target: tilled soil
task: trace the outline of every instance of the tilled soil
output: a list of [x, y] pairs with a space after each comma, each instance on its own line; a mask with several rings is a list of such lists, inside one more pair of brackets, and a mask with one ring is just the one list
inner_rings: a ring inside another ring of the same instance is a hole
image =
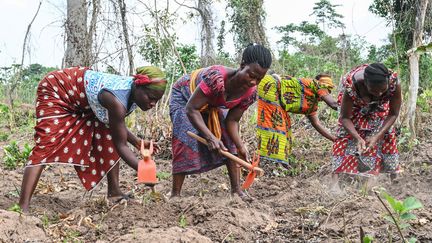
[[[248, 192], [255, 200], [246, 203], [239, 197], [230, 195], [227, 171], [224, 167], [199, 175], [186, 177], [182, 198], [169, 199], [171, 181], [170, 172], [171, 168], [170, 161], [157, 159], [158, 171], [163, 173], [155, 193], [143, 185], [136, 185], [136, 173], [122, 163], [121, 170], [121, 185], [124, 191], [132, 193], [136, 199], [117, 204], [106, 201], [106, 180], [92, 193], [86, 193], [79, 181], [73, 168], [65, 166], [51, 166], [44, 171], [32, 201], [30, 214], [26, 215], [5, 211], [17, 201], [22, 175], [22, 168], [14, 171], [0, 170], [0, 242], [44, 241], [125, 242], [344, 242], [348, 241], [359, 242], [360, 227], [379, 242], [387, 242], [390, 236], [394, 242], [401, 242], [397, 230], [384, 219], [385, 210], [371, 189], [366, 191], [360, 180], [348, 177], [341, 178], [342, 191], [337, 192], [330, 190], [330, 144], [324, 141], [326, 149], [306, 148], [300, 143], [301, 149], [295, 152], [296, 156], [304, 161], [312, 161], [319, 164], [319, 168], [312, 172], [305, 171], [299, 176], [288, 176], [273, 166], [263, 166], [266, 170], [266, 175], [256, 180]], [[402, 231], [406, 238], [415, 237], [421, 242], [432, 242], [432, 186], [432, 144], [428, 139], [432, 134], [432, 129], [424, 128], [419, 138], [420, 142], [411, 152], [402, 154], [401, 159], [405, 165], [405, 170], [392, 184], [386, 175], [380, 176], [369, 184], [369, 188], [383, 187], [390, 194], [400, 200], [413, 195], [422, 202], [425, 208], [415, 211], [418, 219], [410, 221], [411, 227]]]

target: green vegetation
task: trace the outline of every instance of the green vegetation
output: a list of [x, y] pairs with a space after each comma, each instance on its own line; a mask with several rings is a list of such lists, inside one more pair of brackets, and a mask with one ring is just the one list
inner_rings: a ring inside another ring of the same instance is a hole
[[3, 164], [4, 168], [9, 170], [13, 170], [24, 165], [28, 158], [32, 149], [26, 142], [24, 145], [24, 147], [22, 151], [20, 149], [16, 141], [12, 141], [10, 144], [5, 146], [4, 149], [4, 155], [3, 160], [4, 160]]

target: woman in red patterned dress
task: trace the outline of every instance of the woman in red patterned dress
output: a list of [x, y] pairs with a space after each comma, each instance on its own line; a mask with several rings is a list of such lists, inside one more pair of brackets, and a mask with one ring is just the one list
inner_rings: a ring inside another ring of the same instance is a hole
[[365, 175], [376, 175], [380, 173], [389, 173], [394, 176], [399, 170], [398, 152], [397, 147], [395, 130], [392, 126], [398, 117], [401, 105], [401, 86], [398, 80], [397, 74], [388, 69], [381, 63], [367, 64], [355, 68], [342, 78], [342, 82], [343, 88], [339, 95], [338, 101], [341, 103], [341, 110], [337, 138], [333, 146], [333, 169], [335, 174], [343, 173]]

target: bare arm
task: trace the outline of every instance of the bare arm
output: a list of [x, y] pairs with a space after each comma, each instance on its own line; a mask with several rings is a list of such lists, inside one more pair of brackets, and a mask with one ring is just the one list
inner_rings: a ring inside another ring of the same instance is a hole
[[101, 102], [102, 106], [106, 107], [108, 111], [110, 131], [113, 138], [114, 144], [121, 158], [130, 166], [137, 171], [138, 164], [138, 160], [135, 155], [126, 144], [129, 138], [129, 133], [131, 134], [126, 127], [124, 119], [126, 115], [126, 109], [111, 93], [107, 92], [102, 92], [99, 97]]
[[336, 137], [327, 130], [320, 122], [317, 114], [312, 114], [314, 115], [307, 115], [307, 117], [311, 123], [314, 128], [323, 136], [332, 141], [335, 141], [336, 139]]
[[389, 113], [385, 120], [384, 119], [383, 125], [379, 131], [377, 135], [379, 139], [383, 139], [384, 135], [390, 128], [394, 123], [399, 115], [400, 110], [402, 101], [401, 88], [400, 84], [397, 84], [395, 93], [391, 99], [389, 104], [390, 108]]
[[336, 100], [329, 94], [327, 95], [326, 95], [320, 98], [328, 105], [328, 106], [334, 110], [338, 110], [338, 105]]
[[199, 110], [205, 105], [209, 103], [207, 98], [199, 87], [197, 87], [188, 102], [186, 106], [186, 113], [190, 121], [195, 128], [200, 132], [203, 137], [207, 140], [209, 149], [213, 151], [218, 151], [218, 149], [227, 150], [221, 141], [214, 136], [205, 123]]
[[127, 141], [131, 144], [136, 148], [139, 150], [140, 148], [141, 143], [141, 139], [137, 137], [137, 136], [132, 133], [131, 133], [129, 129], [127, 129]]
[[376, 135], [367, 138], [367, 145], [368, 149], [372, 148], [379, 140], [383, 139], [383, 138], [385, 134], [395, 122], [399, 114], [402, 100], [401, 89], [401, 88], [400, 84], [397, 84], [395, 93], [391, 99], [389, 105], [390, 107], [388, 116], [385, 119], [382, 126]]
[[356, 130], [354, 125], [351, 119], [353, 106], [353, 101], [346, 92], [343, 95], [341, 106], [340, 116], [342, 125], [349, 134], [356, 140], [357, 140], [357, 148], [359, 152], [363, 152], [366, 148], [366, 142], [360, 136]]

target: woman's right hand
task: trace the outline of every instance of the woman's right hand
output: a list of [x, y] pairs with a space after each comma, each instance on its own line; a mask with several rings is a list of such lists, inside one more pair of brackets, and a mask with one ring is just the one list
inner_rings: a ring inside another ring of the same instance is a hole
[[360, 137], [361, 138], [356, 139], [357, 141], [357, 152], [362, 153], [366, 152], [367, 149], [366, 142], [364, 139]]
[[212, 136], [208, 139], [206, 139], [207, 141], [209, 150], [213, 152], [220, 152], [221, 150], [225, 151], [229, 151], [228, 150], [224, 145], [222, 141], [218, 139], [214, 136]]

